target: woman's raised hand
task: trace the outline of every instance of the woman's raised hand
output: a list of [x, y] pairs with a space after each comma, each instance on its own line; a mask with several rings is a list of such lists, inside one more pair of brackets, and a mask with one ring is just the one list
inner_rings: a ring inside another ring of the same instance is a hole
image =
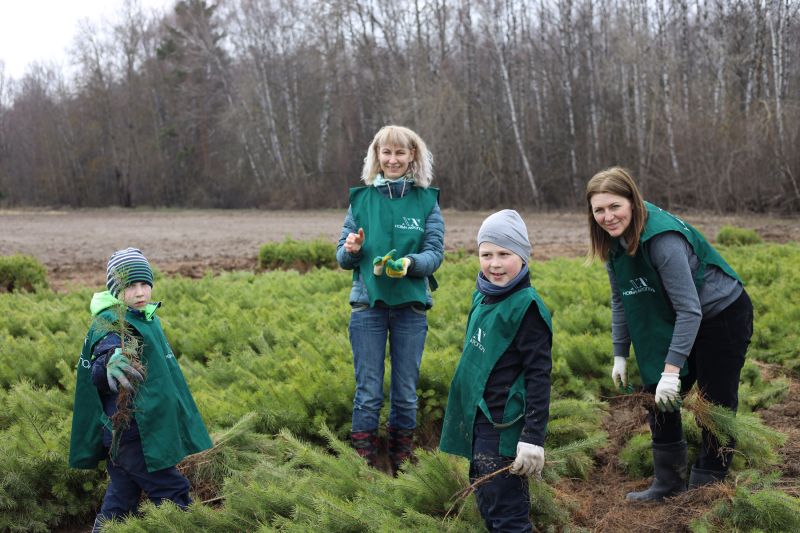
[[363, 228], [359, 228], [357, 233], [349, 233], [344, 244], [345, 251], [352, 254], [356, 254], [360, 251], [364, 241], [364, 232]]

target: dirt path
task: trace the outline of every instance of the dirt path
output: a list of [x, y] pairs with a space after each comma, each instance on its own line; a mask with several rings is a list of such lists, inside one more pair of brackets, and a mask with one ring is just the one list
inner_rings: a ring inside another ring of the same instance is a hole
[[[206, 271], [254, 269], [259, 246], [266, 242], [282, 240], [288, 236], [300, 240], [319, 237], [334, 242], [338, 239], [345, 213], [341, 210], [294, 211], [229, 210], [112, 209], [74, 210], [0, 210], [0, 255], [19, 253], [33, 255], [48, 268], [51, 283], [57, 288], [66, 287], [72, 283], [103, 284], [106, 259], [114, 250], [128, 246], [138, 246], [163, 273], [178, 273], [189, 276], [201, 276]], [[554, 213], [523, 213], [533, 244], [534, 259], [543, 260], [558, 256], [578, 257], [585, 253], [587, 242], [585, 214], [558, 212]], [[731, 224], [754, 229], [767, 241], [780, 242], [800, 239], [800, 218], [783, 219], [751, 216], [721, 216], [698, 214], [684, 217], [712, 239], [723, 224]], [[481, 222], [489, 212], [469, 212], [444, 210], [447, 249], [475, 249], [474, 239]]]

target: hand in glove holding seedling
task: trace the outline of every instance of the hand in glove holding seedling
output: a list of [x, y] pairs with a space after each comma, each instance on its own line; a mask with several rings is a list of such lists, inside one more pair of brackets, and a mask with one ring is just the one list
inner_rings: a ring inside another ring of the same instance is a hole
[[109, 359], [106, 366], [107, 381], [110, 388], [114, 393], [118, 392], [118, 384], [122, 385], [126, 390], [133, 391], [134, 389], [128, 378], [141, 382], [143, 379], [142, 375], [131, 365], [129, 359], [123, 355], [121, 348], [116, 348], [114, 352]]
[[517, 475], [524, 476], [534, 475], [537, 479], [541, 479], [541, 474], [544, 463], [544, 451], [543, 447], [536, 445], [520, 441], [517, 446], [516, 457], [511, 467], [510, 472]]
[[395, 260], [389, 260], [386, 264], [386, 273], [388, 277], [395, 278], [401, 278], [406, 276], [408, 269], [411, 264], [411, 259], [407, 257], [405, 257]]
[[351, 254], [355, 254], [360, 252], [365, 237], [363, 228], [359, 228], [357, 233], [349, 233], [345, 241], [344, 245], [345, 251]]
[[656, 389], [655, 396], [655, 401], [657, 406], [660, 411], [674, 412], [679, 411], [682, 403], [680, 395], [680, 381], [679, 372], [662, 372], [661, 377]]
[[620, 356], [614, 356], [614, 363], [612, 371], [612, 379], [614, 384], [621, 393], [629, 393], [633, 392], [633, 386], [628, 384], [627, 372], [626, 368], [627, 364], [627, 358]]
[[373, 261], [373, 271], [375, 276], [379, 276], [383, 274], [384, 267], [388, 262], [392, 260], [392, 256], [397, 250], [393, 249], [384, 255], [375, 257]]

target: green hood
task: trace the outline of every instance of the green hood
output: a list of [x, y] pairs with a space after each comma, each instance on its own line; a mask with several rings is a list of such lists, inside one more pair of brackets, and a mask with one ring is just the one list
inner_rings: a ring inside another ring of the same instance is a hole
[[[115, 306], [125, 306], [124, 302], [113, 296], [111, 292], [107, 290], [102, 292], [94, 293], [90, 305], [90, 311], [92, 316], [96, 316], [105, 310]], [[148, 303], [143, 310], [146, 320], [150, 321], [158, 308], [161, 306], [160, 302], [156, 302], [152, 303]]]

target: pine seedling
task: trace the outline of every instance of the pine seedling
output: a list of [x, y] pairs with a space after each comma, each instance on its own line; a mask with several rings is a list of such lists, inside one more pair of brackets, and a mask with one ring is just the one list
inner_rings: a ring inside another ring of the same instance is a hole
[[704, 427], [715, 436], [723, 447], [730, 445], [732, 440], [737, 443], [737, 451], [743, 454], [749, 462], [755, 465], [762, 465], [774, 462], [774, 449], [784, 444], [787, 436], [764, 425], [754, 414], [742, 414], [737, 416], [736, 412], [710, 402], [695, 388], [686, 397], [684, 401], [684, 407], [694, 415], [699, 426]]
[[[763, 466], [774, 463], [776, 458], [774, 449], [785, 444], [787, 436], [764, 425], [756, 415], [745, 413], [738, 414], [729, 408], [714, 404], [707, 400], [698, 389], [694, 388], [683, 400], [682, 408], [694, 416], [698, 426], [707, 430], [717, 438], [723, 452], [734, 442], [736, 443], [736, 454], [744, 457], [751, 466]], [[639, 406], [655, 409], [653, 395], [645, 393], [635, 393], [624, 397], [621, 403], [630, 409]]]
[[[115, 318], [112, 324], [102, 320], [99, 326], [109, 333], [113, 332], [119, 336], [121, 345], [120, 349], [122, 353], [128, 360], [130, 365], [142, 376], [143, 380], [146, 379], [146, 369], [141, 360], [141, 348], [139, 340], [131, 331], [126, 320], [127, 306], [123, 301], [118, 299], [113, 308]], [[121, 436], [129, 426], [134, 410], [134, 400], [141, 382], [131, 381], [133, 391], [123, 386], [119, 390], [116, 403], [118, 411], [111, 417], [112, 431], [112, 440], [110, 450], [111, 459], [117, 458]], [[123, 269], [114, 273], [115, 285], [123, 290], [127, 285], [127, 274]]]
[[188, 456], [176, 466], [191, 482], [193, 491], [197, 497], [209, 502], [224, 498], [218, 496], [226, 478], [240, 472], [247, 471], [262, 460], [265, 453], [269, 452], [272, 441], [268, 436], [257, 433], [255, 427], [258, 422], [256, 413], [251, 412], [246, 414], [230, 428], [213, 436], [214, 445], [210, 448]]

